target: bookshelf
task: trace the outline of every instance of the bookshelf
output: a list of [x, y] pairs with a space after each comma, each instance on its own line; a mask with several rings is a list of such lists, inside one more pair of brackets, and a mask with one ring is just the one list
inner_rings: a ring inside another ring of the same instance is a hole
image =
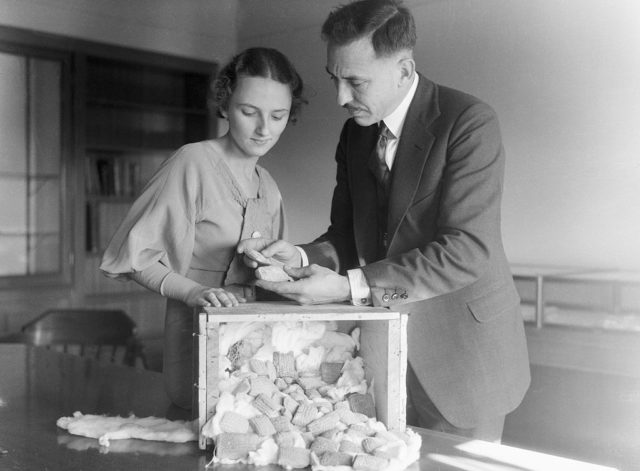
[[103, 277], [97, 268], [105, 248], [131, 205], [146, 183], [163, 161], [182, 145], [205, 139], [213, 135], [213, 125], [207, 105], [207, 96], [213, 64], [198, 63], [194, 66], [187, 62], [167, 65], [165, 61], [151, 60], [141, 52], [131, 57], [123, 58], [87, 54], [84, 63], [84, 92], [82, 101], [84, 146], [85, 242], [85, 293], [89, 295], [136, 292], [144, 289], [129, 283], [120, 283]]

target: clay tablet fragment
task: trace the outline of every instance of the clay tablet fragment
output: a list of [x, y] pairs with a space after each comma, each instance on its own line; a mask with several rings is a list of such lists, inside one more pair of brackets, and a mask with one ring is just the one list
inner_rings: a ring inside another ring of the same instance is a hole
[[255, 274], [256, 278], [262, 280], [275, 282], [288, 281], [293, 281], [293, 279], [283, 270], [282, 266], [268, 265], [270, 266], [263, 266], [259, 267], [255, 270]]
[[362, 394], [357, 393], [349, 395], [348, 399], [349, 405], [352, 411], [358, 413], [362, 413], [369, 417], [374, 418], [376, 417], [375, 406], [373, 399], [370, 393]]

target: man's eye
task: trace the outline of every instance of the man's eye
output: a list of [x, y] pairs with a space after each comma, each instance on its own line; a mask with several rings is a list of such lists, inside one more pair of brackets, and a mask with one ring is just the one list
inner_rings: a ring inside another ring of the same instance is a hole
[[350, 83], [353, 88], [359, 88], [364, 85], [365, 82], [363, 81], [351, 81]]

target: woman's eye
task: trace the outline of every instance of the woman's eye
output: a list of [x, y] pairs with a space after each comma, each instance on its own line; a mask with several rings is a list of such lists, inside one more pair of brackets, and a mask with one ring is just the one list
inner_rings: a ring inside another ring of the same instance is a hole
[[275, 121], [281, 121], [284, 117], [286, 115], [273, 115], [272, 118]]
[[247, 109], [243, 109], [242, 111], [241, 109], [242, 114], [246, 116], [254, 116], [256, 114], [254, 110]]

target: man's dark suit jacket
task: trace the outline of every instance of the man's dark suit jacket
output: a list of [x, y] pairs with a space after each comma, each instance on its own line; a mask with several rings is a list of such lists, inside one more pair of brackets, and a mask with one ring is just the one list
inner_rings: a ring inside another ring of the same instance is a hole
[[376, 139], [376, 126], [361, 127], [351, 118], [344, 125], [336, 152], [337, 181], [333, 196], [330, 227], [325, 234], [304, 248], [311, 262], [342, 272], [360, 266], [371, 288], [374, 305], [410, 313], [408, 329], [409, 361], [425, 391], [445, 418], [456, 427], [472, 428], [480, 418], [507, 414], [520, 404], [530, 382], [528, 355], [518, 297], [501, 241], [500, 210], [505, 160], [497, 118], [491, 108], [474, 97], [434, 83], [420, 75], [418, 87], [407, 114], [392, 171], [387, 223], [389, 244], [385, 258], [378, 257], [376, 181], [368, 164]]

